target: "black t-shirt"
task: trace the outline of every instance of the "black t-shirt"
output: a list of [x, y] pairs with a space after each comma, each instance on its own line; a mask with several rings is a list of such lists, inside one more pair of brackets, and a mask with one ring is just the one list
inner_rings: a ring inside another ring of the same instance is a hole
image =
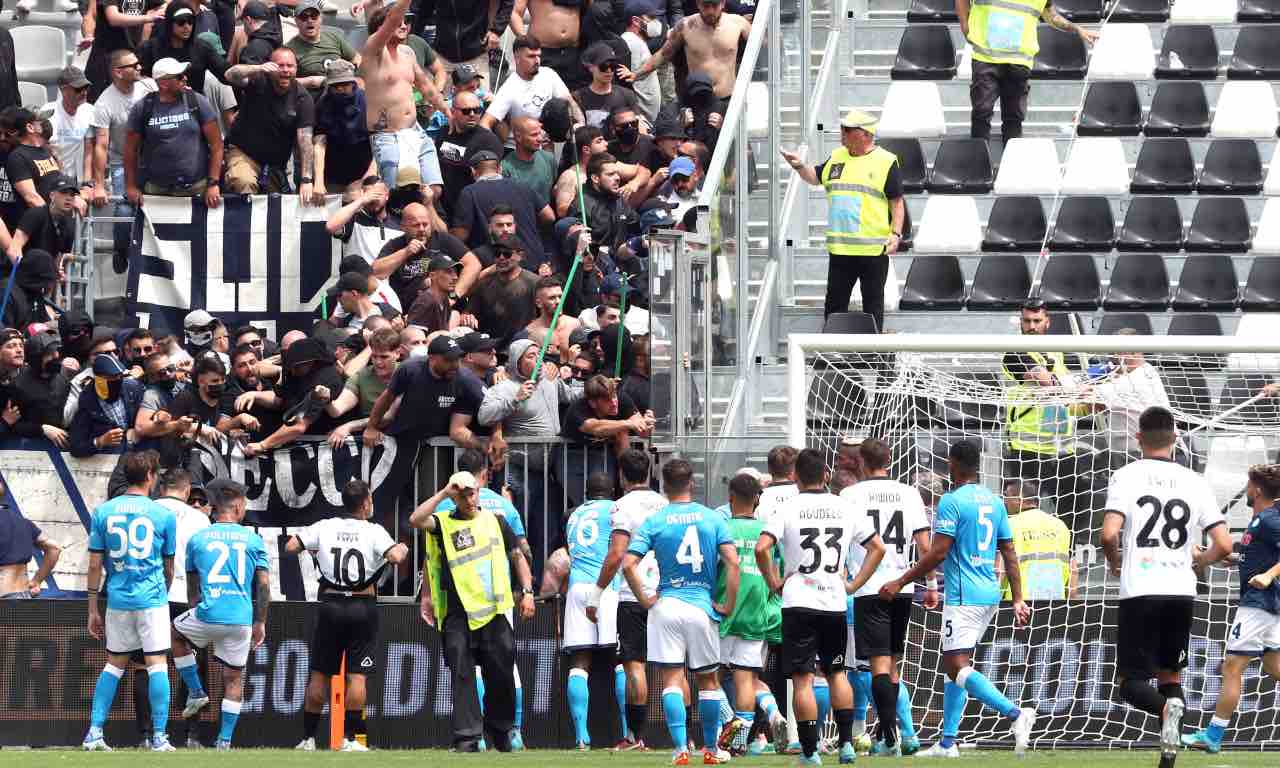
[[[29, 563], [34, 555], [35, 545], [41, 534], [41, 529], [17, 511], [6, 504], [0, 504], [0, 566]], [[499, 517], [499, 522], [505, 525], [505, 520]], [[510, 527], [504, 529], [504, 544], [506, 533]]]
[[631, 398], [635, 404], [638, 411], [643, 412], [651, 410], [651, 384], [650, 379], [631, 372], [624, 379], [621, 385], [622, 393]]
[[502, 141], [490, 130], [478, 126], [461, 132], [448, 132], [437, 139], [438, 158], [443, 182], [443, 194], [441, 199], [444, 207], [446, 221], [453, 217], [461, 191], [474, 182], [474, 178], [466, 158], [469, 154], [483, 147], [495, 151], [501, 156], [503, 149]]
[[456, 381], [456, 399], [453, 406], [453, 412], [465, 414], [471, 417], [469, 428], [477, 436], [486, 437], [492, 434], [492, 427], [481, 425], [478, 418], [478, 412], [487, 388], [486, 382], [463, 365], [459, 371]]
[[638, 137], [636, 145], [629, 150], [624, 149], [616, 139], [608, 144], [609, 152], [615, 156], [618, 161], [629, 164], [637, 164], [646, 168], [651, 172], [655, 172], [666, 164], [652, 137], [642, 135]]
[[444, 379], [436, 377], [430, 370], [427, 358], [415, 358], [402, 363], [396, 370], [387, 388], [395, 395], [403, 397], [398, 412], [388, 433], [412, 440], [421, 440], [448, 435], [450, 417], [456, 398], [456, 379]]
[[222, 401], [212, 406], [203, 401], [193, 387], [189, 386], [176, 395], [169, 404], [167, 410], [174, 419], [189, 416], [201, 424], [215, 427], [223, 414]]
[[[434, 252], [440, 252], [459, 263], [467, 251], [466, 246], [457, 238], [446, 232], [433, 232], [425, 247], [416, 258], [408, 260], [391, 273], [388, 282], [400, 298], [402, 308], [410, 308], [424, 287], [424, 281], [428, 272], [427, 268]], [[380, 259], [406, 247], [410, 239], [408, 235], [402, 235], [387, 242], [378, 254]]]
[[[307, 394], [312, 392], [316, 386], [323, 385], [332, 393], [341, 393], [346, 381], [333, 364], [319, 363], [310, 373], [300, 378], [290, 376], [286, 378], [278, 392], [285, 401], [285, 414], [303, 402]], [[327, 435], [338, 425], [348, 420], [350, 414], [339, 419], [332, 418], [325, 411], [325, 404], [312, 398], [301, 417], [311, 419], [311, 425], [305, 434], [312, 435]]]
[[498, 340], [499, 349], [505, 350], [513, 339], [514, 335], [531, 322], [535, 315], [533, 304], [537, 276], [528, 270], [522, 269], [520, 274], [513, 282], [494, 272], [478, 281], [469, 298], [468, 311], [476, 317], [480, 330]]
[[[903, 192], [900, 169], [898, 163], [895, 162], [889, 169], [884, 186], [884, 191], [886, 198], [892, 200], [903, 196]], [[826, 161], [814, 167], [815, 172], [819, 179], [821, 179], [823, 171], [826, 165]]]
[[16, 210], [19, 215], [29, 207], [16, 192], [16, 185], [25, 180], [32, 180], [38, 193], [41, 189], [41, 181], [43, 177], [58, 170], [58, 164], [48, 148], [25, 145], [18, 145], [11, 150], [5, 162], [5, 168], [9, 183], [15, 187]]
[[[454, 589], [450, 568], [446, 562], [441, 569], [441, 587], [446, 597], [447, 605], [446, 614], [447, 618], [461, 617], [465, 620], [466, 614]], [[519, 544], [517, 538], [503, 516], [495, 515], [500, 528], [503, 540], [504, 551], [509, 553], [517, 548]], [[443, 538], [442, 529], [437, 518], [436, 530], [432, 534], [443, 552]], [[513, 581], [512, 587], [513, 591], [520, 586]]]
[[[586, 420], [599, 418], [591, 408], [588, 401], [585, 397], [577, 400], [570, 405], [564, 417], [561, 435], [569, 443], [579, 445], [603, 445], [607, 440], [586, 434], [581, 430]], [[635, 404], [625, 392], [617, 392], [618, 410], [616, 415], [606, 418], [610, 420], [626, 420], [638, 412]]]
[[[281, 424], [282, 411], [266, 409], [256, 402], [247, 412], [259, 421], [259, 430], [249, 432], [255, 441], [262, 439], [274, 432]], [[220, 406], [221, 412], [231, 415], [237, 413], [234, 404], [237, 397], [247, 392], [255, 392], [268, 390], [261, 383], [256, 387], [251, 387], [240, 381], [235, 375], [231, 375], [226, 378], [226, 382]]]
[[615, 85], [608, 94], [597, 94], [588, 87], [581, 88], [571, 93], [574, 99], [582, 109], [587, 126], [601, 127], [612, 111], [618, 108], [627, 107], [638, 110], [638, 100], [634, 92], [624, 87]]
[[48, 205], [27, 209], [22, 215], [17, 228], [27, 234], [27, 243], [24, 249], [24, 254], [33, 249], [43, 250], [55, 256], [72, 252], [74, 243], [74, 223], [70, 216], [52, 214]]
[[474, 247], [487, 244], [489, 239], [488, 225], [489, 213], [496, 204], [505, 203], [511, 206], [516, 224], [516, 236], [526, 249], [523, 266], [532, 270], [546, 261], [539, 233], [538, 213], [546, 204], [540, 201], [535, 191], [523, 184], [508, 178], [493, 177], [477, 181], [466, 187], [459, 196], [451, 225], [468, 229], [467, 245]]
[[258, 162], [282, 169], [288, 161], [295, 147], [297, 129], [314, 126], [314, 106], [311, 96], [295, 81], [288, 92], [283, 95], [277, 93], [271, 80], [263, 75], [252, 79], [245, 88], [237, 90], [236, 95], [240, 107], [226, 143], [237, 147]]
[[0, 217], [10, 232], [16, 229], [25, 206], [19, 202], [15, 191], [8, 178], [7, 167], [8, 152], [0, 148]]

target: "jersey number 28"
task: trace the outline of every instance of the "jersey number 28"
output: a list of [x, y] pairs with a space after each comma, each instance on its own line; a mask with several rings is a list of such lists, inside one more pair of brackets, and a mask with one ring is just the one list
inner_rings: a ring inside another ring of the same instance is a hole
[[[1150, 494], [1137, 499], [1137, 506], [1150, 508], [1149, 518], [1137, 534], [1136, 547], [1147, 548], [1157, 547], [1162, 543], [1169, 549], [1181, 549], [1187, 541], [1191, 512], [1188, 504], [1181, 499], [1174, 498], [1165, 503]], [[1162, 517], [1164, 522], [1158, 539], [1152, 535], [1157, 523]]]

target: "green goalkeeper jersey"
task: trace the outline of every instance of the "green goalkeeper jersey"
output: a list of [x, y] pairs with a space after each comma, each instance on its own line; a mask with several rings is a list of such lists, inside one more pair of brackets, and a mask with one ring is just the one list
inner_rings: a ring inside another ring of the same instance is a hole
[[[728, 526], [738, 552], [740, 567], [739, 587], [733, 613], [720, 622], [720, 636], [732, 636], [750, 640], [764, 639], [771, 644], [779, 644], [781, 640], [781, 598], [770, 593], [768, 586], [756, 563], [755, 546], [765, 525], [764, 521], [744, 518], [729, 518]], [[724, 572], [721, 570], [716, 589], [716, 602], [723, 602], [725, 590]]]

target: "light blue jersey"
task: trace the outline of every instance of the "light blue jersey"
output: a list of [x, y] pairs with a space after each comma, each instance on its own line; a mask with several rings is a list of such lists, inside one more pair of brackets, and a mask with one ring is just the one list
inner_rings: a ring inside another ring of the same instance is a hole
[[197, 618], [206, 623], [229, 625], [250, 625], [253, 617], [253, 586], [256, 569], [267, 570], [269, 566], [265, 545], [261, 537], [251, 529], [235, 523], [218, 522], [197, 532], [188, 542], [185, 555], [188, 571], [198, 575], [202, 598], [195, 609]]
[[[566, 525], [567, 549], [571, 562], [569, 578], [570, 587], [582, 583], [596, 583], [609, 550], [612, 515], [616, 502], [606, 499], [594, 499], [586, 502], [575, 509], [570, 516]], [[620, 574], [615, 577], [611, 586], [617, 589]]]
[[732, 518], [732, 510], [730, 504], [726, 503], [715, 508], [715, 511], [723, 517], [726, 521]]
[[106, 576], [107, 606], [117, 610], [140, 610], [168, 605], [168, 589], [164, 574], [163, 559], [175, 557], [177, 542], [176, 515], [166, 507], [144, 496], [127, 494], [108, 500], [96, 508], [91, 521], [88, 550], [103, 553], [103, 566]]
[[1001, 601], [1001, 589], [995, 573], [995, 560], [998, 550], [998, 542], [1013, 539], [1006, 509], [1002, 500], [983, 485], [973, 482], [943, 495], [938, 505], [934, 533], [953, 538], [953, 543], [944, 563], [945, 599], [949, 605], [994, 605]]
[[628, 551], [641, 557], [651, 550], [655, 553], [659, 571], [658, 593], [660, 597], [673, 597], [703, 609], [713, 620], [719, 621], [721, 617], [712, 609], [713, 595], [718, 580], [719, 546], [734, 543], [727, 521], [718, 513], [696, 502], [670, 503], [647, 519], [632, 536]]
[[[523, 521], [513, 504], [500, 494], [487, 487], [481, 487], [478, 498], [480, 508], [490, 512], [496, 516], [506, 520], [513, 533], [517, 537], [527, 537]], [[437, 507], [438, 513], [450, 512], [457, 508], [452, 498], [445, 498]]]

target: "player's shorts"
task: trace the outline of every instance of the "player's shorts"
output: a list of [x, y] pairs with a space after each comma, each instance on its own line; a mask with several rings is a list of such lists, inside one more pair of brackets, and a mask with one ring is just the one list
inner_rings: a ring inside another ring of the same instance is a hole
[[310, 670], [331, 676], [338, 674], [345, 653], [347, 673], [367, 675], [377, 672], [377, 641], [380, 625], [380, 616], [374, 596], [344, 597], [321, 593], [318, 616], [310, 651]]
[[617, 606], [616, 626], [617, 632], [619, 661], [638, 661], [642, 662], [647, 660], [647, 628], [648, 612], [637, 601], [620, 601]]
[[847, 641], [846, 611], [827, 612], [785, 607], [782, 611], [782, 625], [783, 655], [781, 660], [784, 674], [811, 673], [819, 670], [828, 675], [833, 674], [844, 666]]
[[[943, 607], [941, 649], [943, 654], [963, 653], [972, 654], [999, 609], [999, 605], [956, 605], [948, 603]], [[859, 649], [865, 654], [865, 649]]]
[[1155, 676], [1158, 670], [1179, 670], [1186, 666], [1193, 613], [1193, 598], [1178, 596], [1142, 596], [1120, 600], [1117, 611], [1117, 674], [1123, 678], [1147, 680]]
[[720, 663], [732, 669], [743, 670], [759, 673], [763, 672], [766, 662], [766, 642], [762, 639], [752, 640], [730, 635], [725, 635], [720, 637]]
[[874, 594], [854, 599], [856, 645], [859, 653], [866, 658], [881, 656], [900, 656], [904, 653], [906, 635], [912, 608], [912, 596], [902, 595], [887, 603]]
[[196, 648], [204, 649], [211, 646], [213, 655], [225, 665], [242, 670], [246, 664], [251, 645], [252, 629], [251, 625], [238, 625], [206, 623], [197, 617], [194, 610], [188, 610], [176, 618], [173, 623], [174, 630]]
[[1280, 616], [1261, 609], [1247, 606], [1237, 607], [1233, 623], [1228, 631], [1226, 649], [1228, 654], [1244, 656], [1260, 656], [1266, 653], [1280, 652]]
[[105, 642], [108, 652], [114, 654], [130, 654], [139, 650], [146, 655], [157, 655], [167, 652], [171, 646], [169, 606], [165, 605], [137, 610], [124, 610], [107, 608], [104, 616]]
[[612, 589], [605, 589], [601, 595], [596, 622], [591, 622], [586, 613], [587, 602], [595, 587], [594, 583], [582, 582], [570, 587], [566, 596], [561, 653], [568, 655], [578, 652], [617, 647], [617, 592]]
[[673, 597], [660, 598], [649, 613], [647, 624], [647, 639], [648, 661], [665, 666], [687, 666], [691, 671], [702, 672], [714, 670], [719, 666], [719, 634], [717, 625], [703, 609]]

